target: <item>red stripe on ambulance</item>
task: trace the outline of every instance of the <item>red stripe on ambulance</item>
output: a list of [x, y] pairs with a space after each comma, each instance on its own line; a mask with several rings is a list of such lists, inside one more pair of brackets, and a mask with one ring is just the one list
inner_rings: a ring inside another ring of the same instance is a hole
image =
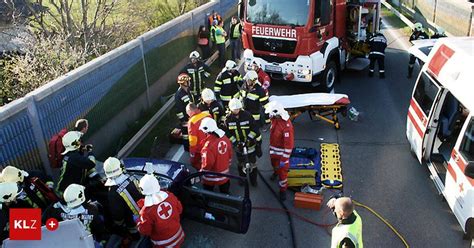
[[[464, 169], [465, 169], [467, 164], [464, 160], [462, 156], [455, 150], [453, 149], [452, 153], [451, 154], [452, 159], [454, 160], [459, 168], [463, 174], [464, 176]], [[468, 177], [465, 176], [465, 178], [469, 181], [471, 186], [474, 186], [474, 179], [472, 179]]]
[[415, 100], [412, 98], [410, 103], [410, 107], [411, 106], [418, 117], [418, 118], [426, 129], [427, 123], [427, 118]]
[[423, 138], [423, 132], [419, 126], [419, 125], [414, 118], [410, 111], [408, 112], [408, 116], [413, 125], [417, 131], [417, 132], [420, 136], [421, 137]]

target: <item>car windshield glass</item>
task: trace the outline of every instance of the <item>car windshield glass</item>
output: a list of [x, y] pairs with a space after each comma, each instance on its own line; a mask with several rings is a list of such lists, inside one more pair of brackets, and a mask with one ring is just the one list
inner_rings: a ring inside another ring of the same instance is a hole
[[248, 0], [246, 20], [252, 23], [262, 24], [281, 25], [287, 25], [302, 26], [306, 25], [308, 19], [308, 15], [310, 4], [310, 0], [294, 0], [290, 1], [286, 0]]

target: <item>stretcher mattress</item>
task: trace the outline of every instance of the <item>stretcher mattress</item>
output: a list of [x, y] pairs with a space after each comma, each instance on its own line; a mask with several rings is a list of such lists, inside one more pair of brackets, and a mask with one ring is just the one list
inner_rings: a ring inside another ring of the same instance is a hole
[[320, 93], [305, 93], [307, 94], [302, 94], [279, 96], [271, 96], [269, 101], [276, 101], [283, 105], [285, 109], [302, 107], [318, 105], [322, 106], [327, 105], [334, 105], [338, 104], [343, 105], [347, 105], [350, 103], [348, 95], [342, 94]]

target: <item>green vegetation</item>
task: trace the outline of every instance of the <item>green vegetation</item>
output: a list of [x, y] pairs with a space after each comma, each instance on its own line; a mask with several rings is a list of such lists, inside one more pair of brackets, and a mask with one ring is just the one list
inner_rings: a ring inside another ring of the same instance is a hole
[[404, 35], [409, 35], [411, 34], [411, 28], [409, 27], [402, 21], [397, 16], [384, 6], [382, 6], [381, 13], [381, 15], [384, 19], [387, 22], [393, 27], [397, 29], [401, 29]]

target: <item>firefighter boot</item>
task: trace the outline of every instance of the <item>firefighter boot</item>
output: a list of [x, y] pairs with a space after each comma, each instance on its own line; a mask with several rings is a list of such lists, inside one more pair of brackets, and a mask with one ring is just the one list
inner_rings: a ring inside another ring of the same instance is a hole
[[[253, 169], [250, 173], [250, 182], [252, 186], [256, 187], [258, 185], [257, 178], [258, 173], [258, 169], [255, 164], [255, 167], [253, 167]], [[253, 164], [251, 165], [254, 166]]]
[[[246, 175], [243, 171], [243, 170], [245, 163], [238, 163], [238, 168], [239, 176], [244, 177], [246, 177]], [[241, 180], [238, 181], [238, 182], [240, 186], [243, 186], [244, 184], [245, 183]]]
[[383, 71], [379, 72], [379, 77], [380, 79], [384, 79], [385, 77], [385, 73], [386, 72]]
[[374, 73], [374, 71], [370, 70], [369, 71], [368, 76], [371, 77], [373, 77]]

